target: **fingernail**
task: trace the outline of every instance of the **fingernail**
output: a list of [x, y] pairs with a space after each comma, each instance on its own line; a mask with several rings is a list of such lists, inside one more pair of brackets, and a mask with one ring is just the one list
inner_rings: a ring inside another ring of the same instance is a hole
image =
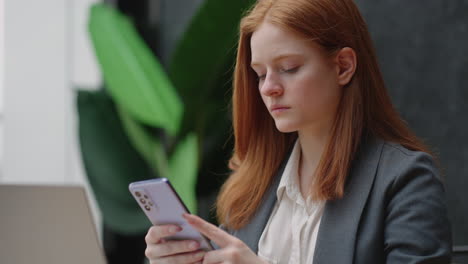
[[186, 221], [191, 224], [194, 222], [193, 217], [192, 219], [190, 214], [184, 214], [183, 216]]
[[198, 249], [199, 245], [199, 243], [197, 242], [191, 242], [189, 245], [190, 249]]

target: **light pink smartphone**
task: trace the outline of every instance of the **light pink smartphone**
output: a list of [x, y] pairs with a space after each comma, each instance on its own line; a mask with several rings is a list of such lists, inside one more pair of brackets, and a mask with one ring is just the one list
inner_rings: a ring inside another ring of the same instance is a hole
[[213, 249], [207, 238], [205, 237], [190, 225], [187, 222], [182, 216], [185, 213], [190, 213], [172, 186], [167, 178], [158, 178], [144, 181], [134, 182], [129, 185], [129, 189], [135, 199], [153, 225], [175, 224], [180, 226], [183, 230], [172, 236], [165, 238], [167, 240], [197, 240], [200, 244], [200, 248], [207, 251]]

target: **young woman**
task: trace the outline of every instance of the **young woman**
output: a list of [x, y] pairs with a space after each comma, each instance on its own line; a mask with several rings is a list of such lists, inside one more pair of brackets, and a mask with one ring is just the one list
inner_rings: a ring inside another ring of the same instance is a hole
[[218, 217], [223, 227], [218, 228], [193, 215], [185, 215], [188, 222], [213, 241], [218, 249], [208, 252], [198, 251], [199, 244], [194, 241], [165, 241], [164, 238], [180, 230], [179, 226], [169, 225], [151, 227], [147, 235], [147, 255], [151, 263], [306, 263], [449, 263], [451, 248], [450, 226], [444, 202], [444, 192], [434, 160], [429, 151], [408, 128], [392, 105], [386, 90], [366, 24], [352, 0], [260, 0], [241, 22], [233, 94], [233, 120], [235, 147], [230, 166], [233, 172], [221, 191], [217, 204]]

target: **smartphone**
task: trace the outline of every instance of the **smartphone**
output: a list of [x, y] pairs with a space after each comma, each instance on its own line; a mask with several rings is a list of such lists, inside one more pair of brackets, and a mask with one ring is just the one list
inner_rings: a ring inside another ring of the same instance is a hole
[[134, 182], [129, 185], [129, 189], [135, 199], [153, 225], [158, 225], [173, 224], [181, 226], [183, 230], [172, 236], [164, 238], [167, 240], [197, 240], [200, 244], [200, 249], [208, 251], [213, 249], [208, 239], [194, 228], [182, 217], [183, 213], [190, 213], [172, 186], [167, 178], [158, 178], [144, 181]]

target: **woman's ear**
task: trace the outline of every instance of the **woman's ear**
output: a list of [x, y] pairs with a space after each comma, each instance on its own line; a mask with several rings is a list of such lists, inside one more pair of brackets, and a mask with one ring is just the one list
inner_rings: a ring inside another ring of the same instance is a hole
[[336, 71], [337, 69], [338, 84], [343, 86], [348, 84], [351, 80], [355, 72], [357, 64], [357, 60], [355, 51], [352, 48], [346, 47], [340, 50], [336, 55], [335, 59]]

